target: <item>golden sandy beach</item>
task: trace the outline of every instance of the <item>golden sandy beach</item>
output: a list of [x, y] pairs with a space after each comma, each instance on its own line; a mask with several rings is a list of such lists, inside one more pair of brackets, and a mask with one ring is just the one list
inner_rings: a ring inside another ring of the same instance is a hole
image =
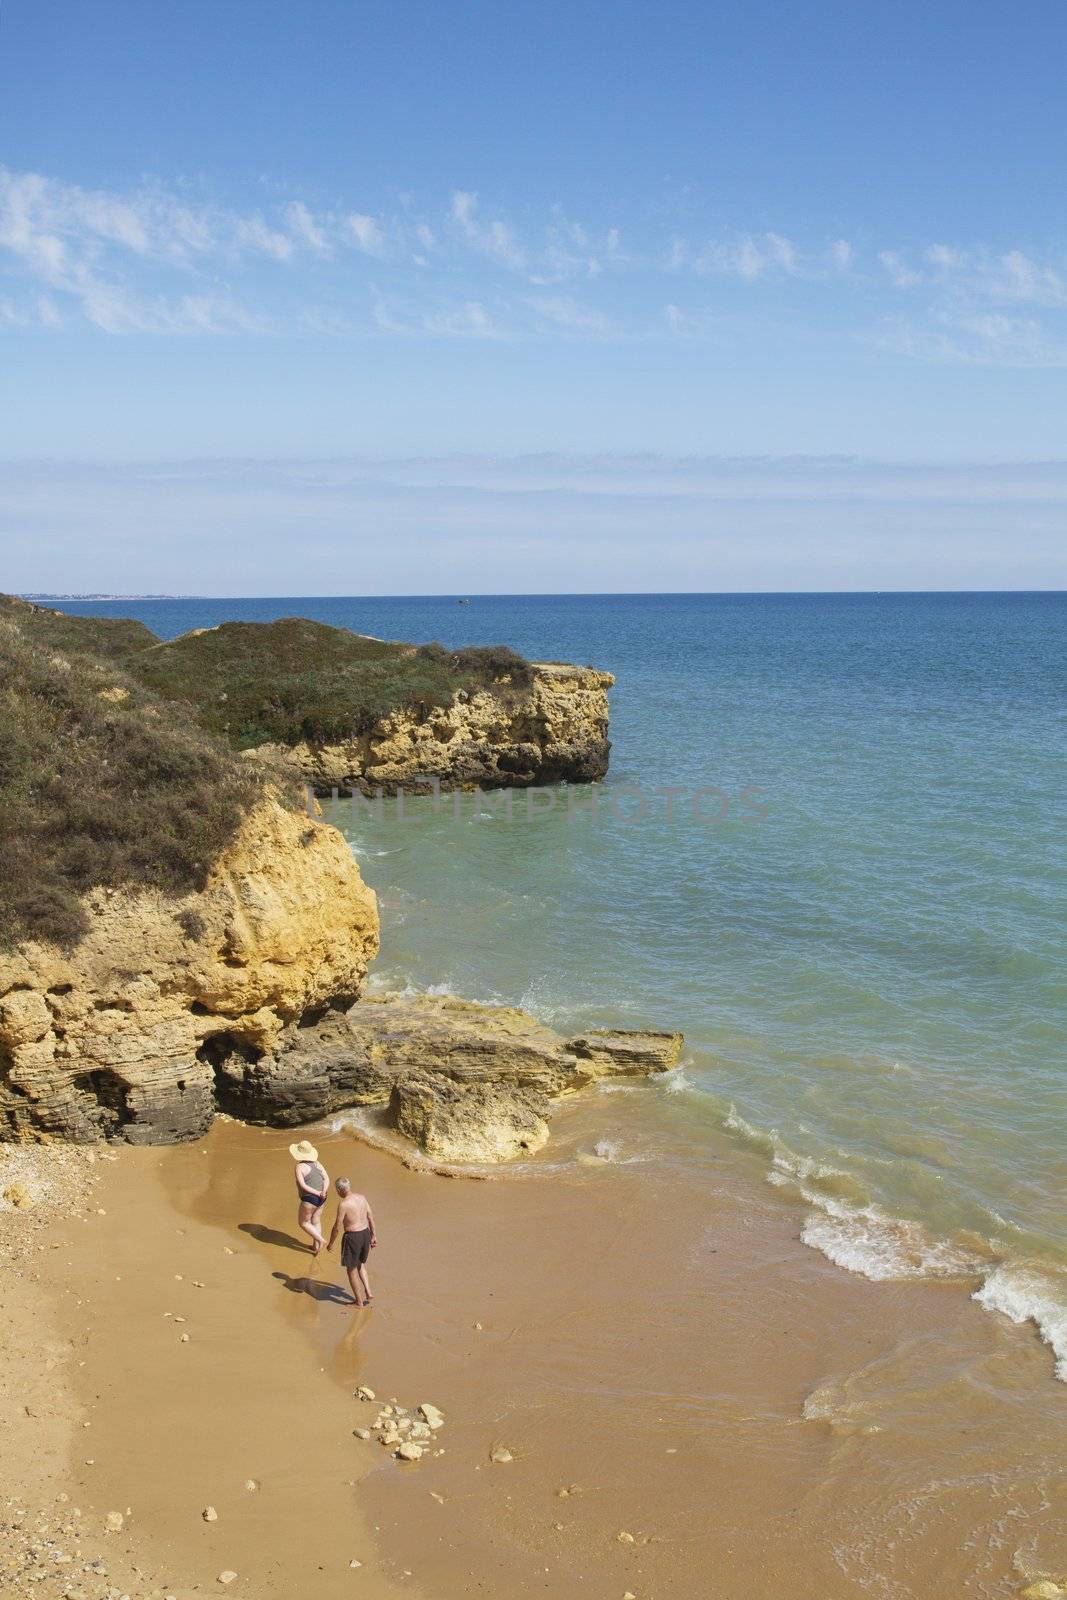
[[[708, 1171], [700, 1188], [646, 1165], [592, 1167], [555, 1159], [478, 1184], [414, 1173], [342, 1132], [314, 1134], [331, 1177], [346, 1173], [372, 1197], [382, 1242], [371, 1263], [378, 1302], [367, 1314], [347, 1309], [337, 1253], [314, 1264], [296, 1232], [286, 1135], [220, 1121], [206, 1141], [165, 1149], [117, 1149], [93, 1161], [64, 1150], [64, 1180], [85, 1185], [78, 1210], [5, 1212], [4, 1235], [28, 1253], [5, 1281], [4, 1515], [57, 1509], [83, 1554], [37, 1582], [11, 1575], [4, 1596], [254, 1596], [466, 1596], [725, 1597], [1007, 1594], [1063, 1569], [1064, 1485], [1060, 1461], [1067, 1392], [1049, 1379], [1041, 1346], [944, 1285], [871, 1283], [841, 1274], [796, 1240], [796, 1214], [752, 1179], [750, 1193]], [[353, 1434], [377, 1409], [354, 1398], [358, 1384], [411, 1408], [428, 1400], [445, 1412], [441, 1454], [408, 1465]], [[107, 1574], [77, 1570], [101, 1558]]]

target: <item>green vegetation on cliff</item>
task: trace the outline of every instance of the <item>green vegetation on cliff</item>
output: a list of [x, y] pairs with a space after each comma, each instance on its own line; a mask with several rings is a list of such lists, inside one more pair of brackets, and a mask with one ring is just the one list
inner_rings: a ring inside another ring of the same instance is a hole
[[399, 707], [431, 708], [449, 704], [456, 692], [487, 688], [500, 695], [529, 683], [530, 665], [507, 647], [470, 648], [452, 652], [437, 644], [414, 646], [375, 639], [305, 619], [291, 618], [269, 623], [228, 622], [214, 629], [188, 634], [138, 655], [132, 667], [142, 681], [161, 696], [191, 704], [203, 728], [226, 737], [237, 750], [265, 744], [337, 743], [366, 732]]
[[95, 887], [152, 887], [175, 893], [201, 888], [211, 867], [263, 790], [263, 776], [233, 757], [223, 744], [190, 727], [178, 708], [161, 703], [108, 661], [144, 647], [140, 624], [68, 617], [0, 598], [0, 948], [30, 937], [71, 945], [87, 928], [87, 916], [80, 897]]
[[87, 654], [121, 664], [159, 641], [143, 623], [132, 619], [75, 616], [0, 594], [0, 621], [15, 624], [32, 641], [55, 651]]
[[359, 736], [398, 708], [432, 708], [449, 704], [456, 693], [485, 688], [505, 699], [531, 682], [530, 664], [504, 646], [458, 650], [385, 642], [299, 618], [265, 624], [229, 623], [164, 643], [136, 620], [77, 617], [0, 595], [0, 949], [32, 937], [70, 945], [86, 930], [87, 916], [81, 897], [92, 888], [152, 887], [180, 894], [199, 888], [262, 790], [268, 774], [232, 754], [264, 744], [328, 743]]

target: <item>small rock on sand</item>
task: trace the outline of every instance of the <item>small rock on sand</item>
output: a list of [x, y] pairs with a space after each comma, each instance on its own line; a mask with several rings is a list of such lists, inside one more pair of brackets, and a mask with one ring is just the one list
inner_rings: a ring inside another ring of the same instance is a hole
[[245, 1483], [245, 1489], [250, 1492], [258, 1491], [259, 1487], [259, 1482], [252, 1478], [248, 1478]]
[[349, 1569], [358, 1569], [362, 1567], [362, 1562], [357, 1559], [352, 1559], [349, 1563]]
[[179, 1337], [179, 1342], [185, 1343], [190, 1342], [190, 1336], [186, 1333], [182, 1333]]
[[413, 1442], [403, 1442], [396, 1451], [397, 1458], [406, 1461], [418, 1461], [424, 1453], [423, 1447]]
[[1063, 1588], [1058, 1584], [1050, 1580], [1040, 1580], [1029, 1585], [1021, 1591], [1028, 1600], [1059, 1600], [1064, 1593]]
[[218, 1515], [216, 1510], [213, 1506], [209, 1505], [202, 1510], [202, 1517], [205, 1522], [212, 1523], [218, 1521]]
[[368, 1387], [364, 1386], [359, 1386], [355, 1392], [357, 1398], [363, 1401], [373, 1401], [376, 1397], [374, 1391]]
[[617, 1541], [626, 1544], [632, 1544], [636, 1543], [634, 1534], [624, 1530], [619, 1532], [617, 1536]]
[[237, 1580], [238, 1575], [234, 1570], [227, 1569], [218, 1574], [217, 1582], [223, 1585], [228, 1585]]
[[424, 1402], [419, 1405], [417, 1409], [425, 1422], [430, 1428], [436, 1430], [442, 1427], [445, 1421], [444, 1415], [436, 1406]]
[[122, 1513], [117, 1511], [112, 1511], [107, 1514], [106, 1521], [106, 1527], [108, 1532], [118, 1532], [122, 1530], [124, 1523], [124, 1517]]
[[21, 1183], [13, 1183], [3, 1190], [3, 1199], [15, 1208], [25, 1208], [31, 1205], [31, 1197], [26, 1187]]
[[354, 1430], [354, 1436], [363, 1440], [369, 1440], [371, 1437], [371, 1430], [366, 1428], [359, 1428]]
[[506, 1464], [513, 1461], [514, 1457], [511, 1451], [505, 1447], [495, 1447], [490, 1454], [490, 1461], [496, 1464]]

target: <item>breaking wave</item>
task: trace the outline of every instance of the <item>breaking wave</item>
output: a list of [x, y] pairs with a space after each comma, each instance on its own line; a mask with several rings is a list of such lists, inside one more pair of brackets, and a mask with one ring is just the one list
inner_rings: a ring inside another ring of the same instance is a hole
[[1018, 1326], [1032, 1321], [1043, 1341], [1051, 1347], [1054, 1355], [1056, 1377], [1067, 1383], [1067, 1272], [1054, 1273], [1043, 1267], [1006, 1263], [995, 1267], [972, 1297], [983, 1306], [1006, 1316]]
[[1055, 1356], [1055, 1376], [1067, 1383], [1067, 1272], [1050, 1265], [1005, 1260], [1006, 1245], [973, 1234], [954, 1239], [937, 1236], [919, 1222], [891, 1215], [874, 1202], [864, 1185], [852, 1173], [787, 1149], [775, 1132], [753, 1127], [731, 1106], [722, 1120], [723, 1128], [770, 1158], [766, 1181], [810, 1207], [800, 1230], [802, 1243], [821, 1252], [833, 1265], [876, 1282], [918, 1278], [979, 1282], [971, 1297], [986, 1309], [1000, 1313], [1019, 1326], [1031, 1322]]

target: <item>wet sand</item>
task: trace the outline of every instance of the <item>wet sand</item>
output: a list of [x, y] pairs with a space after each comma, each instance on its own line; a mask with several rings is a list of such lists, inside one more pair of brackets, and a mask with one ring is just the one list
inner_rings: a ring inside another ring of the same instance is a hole
[[[343, 1133], [313, 1132], [331, 1176], [347, 1173], [373, 1200], [381, 1242], [371, 1261], [377, 1303], [364, 1314], [348, 1309], [337, 1254], [313, 1263], [296, 1228], [286, 1134], [221, 1122], [200, 1145], [120, 1152], [93, 1198], [107, 1215], [58, 1222], [39, 1285], [74, 1355], [59, 1375], [92, 1425], [68, 1450], [68, 1491], [95, 1527], [112, 1508], [132, 1508], [122, 1536], [147, 1575], [139, 1594], [362, 1595], [605, 1597], [792, 1597], [1000, 1595], [1067, 1568], [1063, 1463], [1067, 1389], [1051, 1380], [1047, 1353], [1029, 1333], [982, 1312], [956, 1284], [872, 1283], [843, 1274], [798, 1241], [800, 1216], [739, 1160], [699, 1172], [648, 1163], [588, 1166], [570, 1159], [604, 1115], [603, 1102], [566, 1112], [544, 1160], [482, 1184], [413, 1173]], [[442, 1455], [407, 1465], [352, 1433], [377, 1411], [353, 1398], [358, 1383], [411, 1407], [429, 1400], [446, 1412]], [[637, 1095], [611, 1108], [625, 1145], [643, 1112]], [[490, 1452], [503, 1445], [515, 1459], [494, 1465]], [[240, 1576], [223, 1590], [216, 1580], [228, 1568]]]

